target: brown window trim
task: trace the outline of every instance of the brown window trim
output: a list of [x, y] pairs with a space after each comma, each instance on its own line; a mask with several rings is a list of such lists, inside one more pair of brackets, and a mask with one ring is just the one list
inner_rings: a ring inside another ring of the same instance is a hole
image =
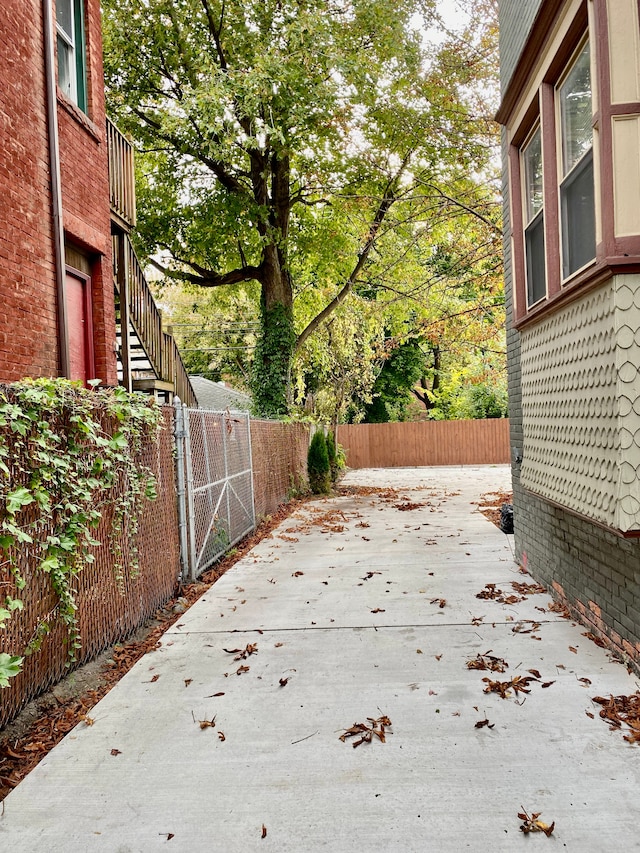
[[530, 324], [568, 304], [586, 293], [596, 288], [616, 275], [624, 273], [640, 273], [640, 252], [632, 256], [618, 256], [597, 260], [589, 267], [579, 272], [563, 286], [562, 291], [542, 303], [538, 303], [524, 315], [519, 315], [514, 324], [514, 328], [520, 330], [525, 328]]

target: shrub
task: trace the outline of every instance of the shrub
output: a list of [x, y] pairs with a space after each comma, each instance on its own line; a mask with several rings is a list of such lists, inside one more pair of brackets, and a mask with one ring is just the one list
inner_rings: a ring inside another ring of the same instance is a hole
[[314, 433], [309, 448], [307, 465], [310, 490], [315, 494], [325, 494], [329, 492], [331, 488], [331, 471], [326, 440], [323, 431], [319, 429]]

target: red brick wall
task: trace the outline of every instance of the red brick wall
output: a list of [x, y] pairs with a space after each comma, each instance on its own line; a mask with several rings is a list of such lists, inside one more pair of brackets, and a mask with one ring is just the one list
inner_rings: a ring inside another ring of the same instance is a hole
[[[41, 0], [3, 0], [3, 13], [0, 17], [0, 216], [0, 382], [10, 382], [25, 376], [54, 376], [59, 374], [55, 279], [51, 209]], [[85, 116], [58, 91], [58, 113], [64, 224], [66, 238], [83, 250], [91, 260], [93, 328], [96, 375], [109, 385], [117, 382], [114, 350], [115, 326], [111, 265], [110, 222], [99, 0], [85, 0], [89, 117]]]

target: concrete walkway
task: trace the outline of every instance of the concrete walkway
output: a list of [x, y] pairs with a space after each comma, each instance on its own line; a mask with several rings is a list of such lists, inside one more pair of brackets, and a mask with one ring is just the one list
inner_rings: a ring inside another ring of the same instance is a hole
[[[92, 711], [93, 726], [80, 725], [8, 796], [0, 822], [0, 850], [15, 853], [66, 853], [174, 851], [193, 853], [422, 851], [498, 851], [562, 849], [582, 853], [639, 849], [640, 746], [631, 746], [601, 720], [591, 696], [635, 693], [638, 682], [582, 633], [586, 630], [542, 609], [551, 602], [547, 594], [534, 594], [513, 606], [475, 597], [490, 582], [510, 596], [512, 582], [533, 582], [514, 565], [511, 541], [476, 510], [481, 494], [510, 485], [506, 466], [475, 468], [373, 470], [350, 473], [345, 484], [398, 488], [400, 493], [362, 494], [310, 504], [282, 525], [209, 590], [164, 637], [160, 648], [142, 659]], [[393, 734], [355, 749], [338, 736], [354, 723], [389, 716]], [[531, 693], [505, 699], [483, 692], [483, 677], [506, 680], [539, 669], [541, 681], [530, 684]], [[519, 832], [521, 806], [556, 826], [551, 838]], [[504, 674], [467, 669], [466, 662], [487, 651], [510, 664]], [[224, 650], [245, 649], [249, 643], [258, 646], [245, 660]]]

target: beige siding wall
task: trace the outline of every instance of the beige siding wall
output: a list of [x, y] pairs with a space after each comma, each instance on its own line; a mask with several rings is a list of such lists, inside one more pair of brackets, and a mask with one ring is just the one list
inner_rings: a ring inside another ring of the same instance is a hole
[[638, 380], [640, 355], [640, 275], [619, 276], [522, 332], [523, 462], [521, 472], [521, 485], [540, 495], [608, 526], [626, 532], [640, 530], [640, 384]]

